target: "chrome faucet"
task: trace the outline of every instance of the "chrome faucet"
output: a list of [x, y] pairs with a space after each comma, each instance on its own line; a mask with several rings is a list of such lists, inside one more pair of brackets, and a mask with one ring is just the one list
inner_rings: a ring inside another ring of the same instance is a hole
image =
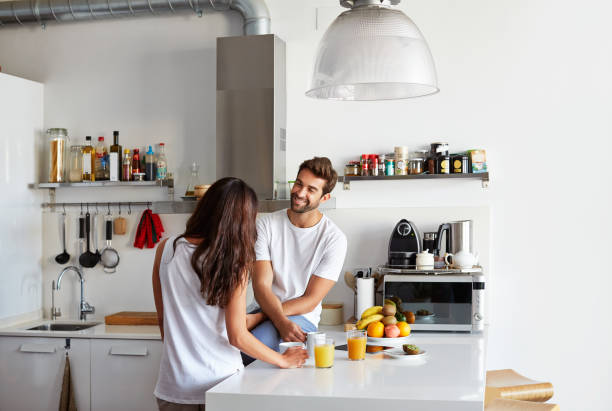
[[81, 292], [80, 301], [80, 305], [79, 309], [80, 313], [79, 319], [85, 321], [87, 314], [92, 314], [95, 312], [95, 308], [87, 303], [84, 299], [84, 281], [81, 270], [75, 266], [69, 266], [64, 268], [59, 275], [57, 282], [57, 290], [60, 290], [60, 286], [63, 276], [66, 272], [71, 271], [75, 272], [78, 276], [80, 280]]

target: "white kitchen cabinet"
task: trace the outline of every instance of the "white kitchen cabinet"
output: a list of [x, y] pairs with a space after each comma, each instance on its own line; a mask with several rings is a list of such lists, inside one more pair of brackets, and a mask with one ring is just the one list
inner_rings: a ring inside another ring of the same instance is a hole
[[154, 340], [92, 339], [91, 344], [91, 411], [112, 411], [117, 410], [128, 411], [157, 410], [157, 404], [153, 394], [158, 374], [163, 342]]
[[[3, 336], [0, 340], [0, 356], [1, 360], [0, 373], [0, 410], [23, 411], [54, 411], [58, 410], [66, 356], [65, 352], [66, 338], [15, 337]], [[86, 339], [77, 339], [71, 338], [69, 356], [70, 360], [72, 381], [78, 410], [83, 411], [90, 410], [90, 342]]]

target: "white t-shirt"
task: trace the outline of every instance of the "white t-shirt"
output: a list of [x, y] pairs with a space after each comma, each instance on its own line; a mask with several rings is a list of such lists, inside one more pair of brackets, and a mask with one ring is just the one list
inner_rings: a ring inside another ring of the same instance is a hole
[[[302, 296], [306, 290], [311, 274], [322, 278], [337, 281], [342, 269], [347, 249], [347, 239], [343, 232], [329, 219], [324, 215], [314, 227], [300, 228], [290, 223], [286, 209], [259, 217], [257, 223], [256, 261], [271, 261], [274, 274], [272, 290], [277, 297], [283, 302]], [[313, 311], [302, 315], [315, 326], [318, 326], [321, 310], [320, 302]]]
[[200, 291], [201, 282], [191, 265], [191, 257], [195, 247], [182, 237], [177, 243], [176, 249], [173, 253], [173, 244], [176, 237], [170, 237], [165, 244], [159, 268], [163, 306], [164, 342], [158, 378], [154, 393], [156, 397], [169, 402], [189, 404], [204, 404], [206, 391], [229, 376], [243, 369], [240, 351], [229, 343], [225, 321], [225, 310], [215, 306], [208, 306]]

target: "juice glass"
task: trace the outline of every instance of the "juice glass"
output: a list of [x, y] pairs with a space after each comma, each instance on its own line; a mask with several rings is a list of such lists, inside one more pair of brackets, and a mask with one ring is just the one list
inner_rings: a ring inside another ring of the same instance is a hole
[[367, 339], [365, 330], [352, 330], [347, 332], [348, 358], [353, 361], [358, 360], [365, 360], [366, 344]]
[[323, 339], [317, 340], [315, 344], [314, 352], [315, 360], [315, 364], [316, 368], [331, 368], [333, 364], [335, 348], [334, 340], [330, 338]]

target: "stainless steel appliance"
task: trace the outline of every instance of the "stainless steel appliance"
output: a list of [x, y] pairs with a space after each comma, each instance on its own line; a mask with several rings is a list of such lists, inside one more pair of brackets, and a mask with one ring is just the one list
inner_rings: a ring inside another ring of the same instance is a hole
[[437, 244], [436, 248], [439, 255], [441, 250], [443, 233], [445, 236], [445, 252], [455, 254], [463, 250], [468, 251], [472, 254], [474, 254], [474, 237], [473, 220], [464, 220], [462, 221], [458, 221], [446, 223], [439, 226], [437, 236]]
[[392, 232], [389, 242], [389, 248], [388, 265], [391, 267], [407, 267], [416, 265], [416, 254], [422, 251], [422, 237], [414, 223], [403, 218], [397, 223]]
[[216, 140], [217, 178], [229, 176], [241, 178], [253, 188], [260, 199], [288, 199], [286, 171], [286, 97], [285, 44], [278, 36], [269, 35], [227, 37], [217, 38], [217, 93]]
[[[441, 270], [435, 273], [431, 271], [405, 270], [394, 270], [384, 277], [383, 290], [383, 298], [392, 298], [401, 300], [400, 308], [402, 312], [412, 311], [415, 315], [415, 323], [410, 325], [413, 331], [453, 331], [474, 332], [483, 330], [485, 321], [484, 315], [485, 279], [481, 269], [477, 268], [469, 270]], [[402, 275], [402, 271], [411, 273]]]

